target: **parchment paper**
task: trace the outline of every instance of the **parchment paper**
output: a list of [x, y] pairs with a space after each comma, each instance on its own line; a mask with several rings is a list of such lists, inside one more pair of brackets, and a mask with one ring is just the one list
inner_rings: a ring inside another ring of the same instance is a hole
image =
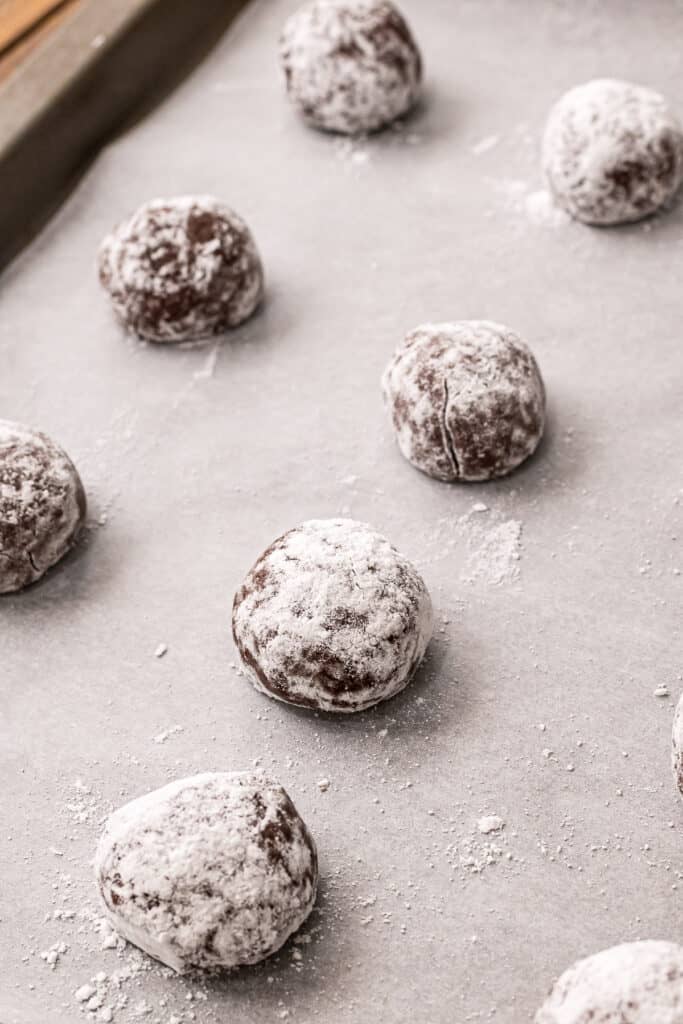
[[[681, 206], [648, 223], [621, 230], [596, 230], [563, 222], [539, 196], [538, 143], [547, 109], [562, 90], [595, 75], [621, 76], [659, 88], [683, 112], [680, 48], [683, 6], [675, 1], [402, 0], [426, 57], [425, 104], [403, 126], [367, 141], [348, 142], [307, 130], [285, 102], [274, 49], [290, 0], [256, 0], [201, 69], [154, 115], [108, 149], [42, 237], [3, 278], [0, 296], [0, 414], [45, 429], [66, 447], [80, 468], [91, 501], [86, 542], [40, 584], [0, 603], [0, 1020], [5, 1024], [94, 1019], [73, 996], [95, 976], [116, 1022], [357, 1022], [438, 1024], [528, 1021], [556, 975], [578, 957], [638, 936], [681, 940], [681, 809], [668, 765], [672, 710], [681, 686], [680, 627], [681, 555]], [[103, 949], [90, 861], [104, 815], [128, 798], [195, 771], [246, 768], [257, 762], [284, 783], [319, 843], [323, 880], [317, 909], [299, 940], [266, 964], [214, 982], [170, 977], [130, 950]], [[376, 710], [341, 720], [299, 712], [260, 697], [238, 673], [229, 628], [232, 594], [257, 555], [277, 534], [307, 518], [343, 514], [371, 522], [421, 566], [438, 610], [437, 632], [424, 668], [404, 694]], [[399, 456], [382, 406], [378, 377], [401, 335], [420, 322], [470, 317], [498, 319], [522, 332], [538, 356], [550, 396], [548, 434], [537, 456], [511, 478], [491, 485], [446, 486], [423, 477]], [[263, 312], [220, 344], [191, 350], [140, 345], [121, 336], [94, 275], [94, 253], [110, 226], [152, 195], [215, 192], [250, 223], [265, 260], [269, 289]], [[506, 821], [500, 834], [479, 834], [477, 821], [490, 813]]]

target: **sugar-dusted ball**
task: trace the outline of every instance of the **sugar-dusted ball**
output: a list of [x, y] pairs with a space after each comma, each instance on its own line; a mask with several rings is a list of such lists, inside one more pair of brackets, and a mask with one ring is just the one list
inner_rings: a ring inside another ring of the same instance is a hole
[[395, 5], [387, 0], [314, 0], [296, 11], [286, 22], [281, 35], [280, 52], [288, 94], [294, 105], [309, 123], [320, 129], [348, 134], [368, 133], [380, 129], [408, 112], [418, 98], [422, 76], [422, 63], [419, 51], [407, 22]]
[[349, 712], [362, 710], [396, 694], [406, 686], [423, 657], [433, 629], [432, 604], [424, 582], [414, 566], [371, 526], [348, 519], [310, 520], [282, 535], [260, 556], [235, 595], [232, 620], [234, 640], [249, 677], [257, 689], [286, 702], [324, 711]]
[[307, 917], [315, 901], [318, 874], [317, 855], [313, 839], [284, 789], [257, 772], [206, 773], [176, 781], [126, 804], [109, 816], [94, 859], [96, 879], [108, 919], [121, 936], [180, 973], [193, 968], [226, 968], [258, 962], [276, 951]]
[[597, 79], [575, 87], [563, 95], [551, 110], [544, 135], [542, 161], [548, 185], [557, 202], [573, 217], [588, 224], [605, 225], [636, 221], [656, 211], [676, 193], [683, 179], [683, 129], [664, 97], [652, 89], [615, 79]]
[[86, 497], [78, 472], [66, 452], [46, 435], [18, 423], [0, 419], [0, 594], [16, 591], [40, 579], [74, 544], [85, 519]]
[[510, 328], [488, 321], [458, 321], [418, 326], [406, 336], [383, 373], [382, 386], [400, 450], [407, 460], [426, 474], [442, 481], [481, 481], [505, 475], [515, 469], [536, 449], [543, 432], [545, 413], [545, 391], [539, 368], [527, 344]]
[[631, 1024], [683, 1024], [683, 946], [663, 941], [639, 941], [611, 947], [577, 962], [557, 980], [535, 1018], [536, 1024]]
[[99, 255], [99, 273], [102, 284], [110, 296], [115, 313], [125, 328], [142, 339], [158, 342], [194, 341], [221, 333], [242, 323], [255, 311], [263, 294], [263, 272], [260, 258], [250, 230], [241, 218], [223, 203], [210, 196], [182, 196], [168, 199], [155, 199], [139, 208], [130, 218], [117, 226], [103, 241]]

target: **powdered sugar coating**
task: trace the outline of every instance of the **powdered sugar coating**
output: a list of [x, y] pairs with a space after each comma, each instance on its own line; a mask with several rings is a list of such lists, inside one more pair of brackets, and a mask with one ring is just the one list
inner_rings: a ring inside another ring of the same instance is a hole
[[347, 519], [310, 520], [277, 539], [259, 558], [235, 595], [232, 622], [234, 639], [246, 669], [256, 688], [278, 699], [298, 705], [335, 712], [351, 712], [365, 709], [396, 694], [406, 686], [424, 655], [433, 627], [432, 605], [426, 586], [416, 569], [383, 536], [366, 524]]
[[543, 167], [548, 184], [558, 203], [573, 217], [588, 224], [605, 225], [634, 221], [653, 213], [673, 196], [683, 180], [683, 132], [680, 124], [661, 95], [653, 90], [619, 80], [597, 79], [571, 89], [561, 97], [550, 113], [543, 142]]
[[669, 942], [655, 941], [642, 941], [619, 945], [602, 951], [576, 963], [561, 976], [535, 1018], [535, 1024], [643, 1024], [683, 1024], [683, 947]]
[[538, 366], [528, 346], [516, 333], [505, 326], [488, 321], [459, 321], [419, 326], [408, 334], [388, 365], [382, 379], [383, 394], [391, 414], [399, 448], [407, 460], [430, 476], [443, 481], [481, 481], [510, 473], [536, 449], [543, 432], [545, 413], [545, 390]]
[[421, 56], [409, 27], [400, 11], [387, 0], [313, 0], [294, 13], [285, 24], [280, 41], [280, 52], [288, 93], [293, 103], [310, 123], [321, 129], [349, 134], [372, 132], [390, 123], [407, 112], [417, 100], [422, 74]]
[[314, 904], [318, 877], [317, 854], [313, 840], [284, 789], [258, 773], [206, 773], [179, 780], [128, 803], [109, 817], [94, 859], [96, 878], [108, 919], [122, 936], [180, 973], [192, 968], [217, 968], [256, 963], [276, 951], [306, 919]]
[[17, 423], [0, 419], [0, 594], [16, 591], [40, 579], [74, 544], [86, 513], [85, 493], [76, 469], [64, 450], [44, 434]]
[[115, 312], [125, 327], [143, 339], [159, 342], [191, 341], [214, 335], [240, 324], [253, 313], [261, 299], [263, 290], [262, 266], [252, 235], [243, 220], [227, 206], [210, 196], [182, 196], [170, 199], [156, 199], [144, 205], [103, 240], [99, 256], [99, 272], [102, 283], [110, 295]]
[[681, 695], [675, 711], [672, 735], [672, 765], [676, 782], [681, 795], [683, 795], [683, 695]]

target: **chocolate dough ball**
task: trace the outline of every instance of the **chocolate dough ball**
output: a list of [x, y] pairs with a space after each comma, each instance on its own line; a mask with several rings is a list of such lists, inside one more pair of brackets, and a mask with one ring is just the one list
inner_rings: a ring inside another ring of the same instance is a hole
[[672, 764], [676, 783], [682, 796], [683, 794], [683, 694], [679, 700], [675, 713], [672, 736]]
[[367, 133], [382, 128], [407, 112], [417, 100], [422, 74], [421, 56], [408, 26], [400, 11], [387, 0], [313, 0], [294, 13], [285, 24], [280, 41], [281, 60], [290, 99], [306, 120], [317, 128], [347, 134]]
[[502, 476], [512, 471], [536, 449], [544, 430], [545, 392], [538, 366], [527, 344], [511, 329], [489, 321], [459, 321], [451, 323], [425, 324], [409, 333], [386, 368], [382, 381], [385, 400], [391, 414], [399, 448], [407, 460], [429, 476], [445, 481], [480, 481]]
[[73, 546], [85, 518], [86, 498], [79, 475], [65, 451], [44, 434], [17, 423], [0, 419], [0, 594], [16, 591], [40, 579]]
[[313, 839], [284, 789], [256, 772], [201, 774], [176, 781], [124, 805], [109, 817], [95, 856], [96, 879], [108, 919], [122, 937], [180, 973], [193, 968], [223, 968], [255, 963], [275, 952], [309, 915], [315, 900], [318, 876], [317, 855]]
[[252, 314], [261, 300], [263, 289], [262, 265], [252, 235], [243, 220], [226, 205], [209, 196], [183, 196], [169, 199], [155, 199], [139, 208], [130, 219], [119, 225], [103, 241], [99, 255], [99, 273], [102, 284], [109, 293], [115, 313], [126, 328], [142, 339], [158, 342], [192, 341], [215, 335], [240, 324]]
[[432, 605], [426, 586], [416, 569], [380, 534], [367, 525], [348, 519], [311, 520], [281, 536], [260, 556], [235, 595], [232, 622], [234, 639], [247, 673], [258, 690], [288, 703], [326, 711], [351, 712], [365, 709], [396, 694], [406, 686], [425, 653], [433, 628]]
[[640, 941], [609, 948], [574, 964], [559, 978], [535, 1018], [535, 1024], [656, 1024], [683, 1024], [683, 947], [672, 943], [660, 941]]
[[543, 143], [543, 166], [548, 185], [558, 203], [573, 217], [588, 224], [607, 225], [639, 220], [655, 211], [672, 197], [683, 181], [683, 130], [664, 98], [653, 90], [619, 80], [597, 79], [571, 89], [561, 97], [550, 113]]

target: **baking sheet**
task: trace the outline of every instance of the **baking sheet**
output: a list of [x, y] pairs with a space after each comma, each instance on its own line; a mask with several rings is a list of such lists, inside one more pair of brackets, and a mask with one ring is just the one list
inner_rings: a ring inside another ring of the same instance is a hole
[[[658, 87], [683, 111], [679, 45], [683, 13], [680, 3], [403, 0], [426, 57], [428, 84], [424, 107], [397, 130], [356, 143], [309, 132], [287, 108], [272, 53], [289, 0], [256, 0], [198, 72], [152, 117], [106, 151], [52, 224], [1, 280], [1, 414], [46, 429], [73, 454], [90, 495], [90, 525], [85, 542], [39, 585], [1, 603], [0, 1021], [7, 1024], [88, 1018], [73, 993], [95, 976], [116, 1021], [422, 1022], [528, 1021], [557, 973], [579, 956], [637, 936], [681, 939], [681, 810], [668, 767], [672, 706], [681, 686], [680, 625], [681, 554], [680, 289], [681, 206], [644, 225], [603, 232], [562, 222], [538, 195], [537, 142], [547, 108], [561, 90], [594, 75], [620, 75]], [[318, 840], [323, 878], [317, 910], [299, 938], [266, 964], [214, 981], [173, 978], [132, 950], [103, 949], [90, 864], [102, 819], [111, 807], [177, 777], [203, 770], [244, 769], [257, 762], [284, 783]], [[277, 534], [308, 517], [343, 514], [372, 522], [421, 566], [437, 606], [437, 632], [424, 668], [403, 695], [372, 711], [341, 720], [290, 709], [256, 694], [238, 672], [228, 628], [232, 593], [255, 558]], [[530, 340], [545, 374], [551, 410], [547, 436], [537, 456], [510, 479], [489, 485], [447, 486], [426, 479], [401, 460], [382, 408], [377, 379], [402, 333], [423, 320], [487, 316], [513, 325]], [[268, 272], [268, 299], [260, 314], [222, 343], [191, 350], [140, 345], [121, 337], [94, 276], [93, 253], [110, 225], [152, 195], [215, 192], [239, 210], [254, 229]], [[498, 837], [477, 832], [481, 815], [500, 814], [507, 826]], [[664, 683], [671, 698], [652, 695]]]
[[[24, 44], [19, 45], [24, 57], [5, 81], [0, 82], [0, 195], [0, 270], [4, 269], [42, 229], [102, 146], [136, 118], [151, 110], [204, 56], [248, 0], [203, 0], [201, 8], [177, 0], [87, 0], [74, 9], [69, 5], [39, 27], [40, 42], [27, 57]], [[5, 69], [0, 60], [0, 80]]]

